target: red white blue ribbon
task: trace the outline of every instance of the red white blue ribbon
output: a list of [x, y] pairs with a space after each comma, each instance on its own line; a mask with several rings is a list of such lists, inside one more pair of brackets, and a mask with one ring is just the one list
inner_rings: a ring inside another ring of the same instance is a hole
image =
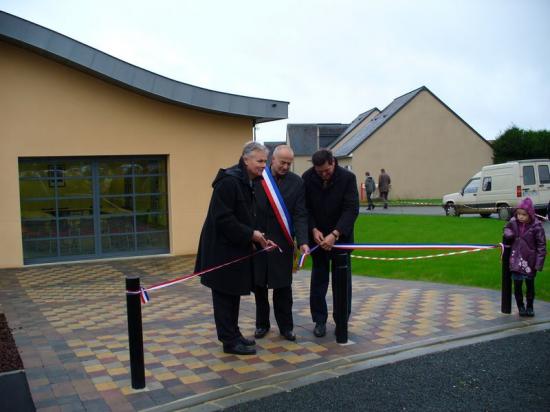
[[149, 302], [150, 300], [148, 293], [146, 289], [142, 287], [140, 287], [140, 299], [142, 304], [145, 304]]
[[[335, 244], [332, 248], [347, 250], [431, 250], [460, 250], [465, 252], [474, 252], [498, 248], [502, 248], [503, 244], [492, 245], [470, 244]], [[353, 257], [376, 260], [412, 260], [416, 259], [437, 257], [444, 256], [449, 256], [458, 253], [454, 253], [431, 255], [423, 257], [391, 258], [374, 258], [354, 256]], [[297, 267], [301, 269], [308, 254], [302, 254]], [[317, 245], [311, 249], [310, 254], [320, 246]]]
[[142, 305], [148, 303], [150, 299], [148, 292], [151, 291], [160, 289], [180, 283], [190, 279], [238, 262], [245, 260], [263, 252], [267, 252], [278, 248], [282, 254], [282, 250], [275, 244], [254, 252], [250, 254], [216, 266], [206, 269], [202, 271], [184, 275], [174, 279], [156, 284], [146, 288], [141, 287], [139, 291], [131, 291], [127, 290], [126, 294], [132, 295], [139, 294]]
[[457, 249], [461, 250], [476, 249], [492, 249], [500, 246], [497, 245], [463, 244], [462, 244], [335, 244], [332, 248], [343, 249], [368, 250], [415, 250], [438, 249]]
[[294, 245], [292, 234], [293, 233], [291, 217], [285, 205], [284, 200], [274, 179], [268, 166], [266, 167], [261, 175], [263, 176], [262, 185], [267, 197], [271, 205], [276, 218], [286, 238], [290, 245]]

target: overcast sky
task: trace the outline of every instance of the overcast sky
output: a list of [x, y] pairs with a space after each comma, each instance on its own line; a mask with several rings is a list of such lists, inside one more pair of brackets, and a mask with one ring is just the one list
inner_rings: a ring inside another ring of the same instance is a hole
[[383, 110], [394, 98], [425, 85], [485, 138], [492, 139], [513, 124], [524, 129], [550, 129], [550, 0], [419, 0], [415, 1], [327, 0], [191, 0], [122, 1], [112, 0], [0, 0], [0, 9], [49, 28], [133, 64], [179, 81], [214, 90], [289, 102], [289, 120], [260, 124], [257, 134], [260, 141], [285, 140], [286, 123], [349, 123], [360, 113], [374, 107]]

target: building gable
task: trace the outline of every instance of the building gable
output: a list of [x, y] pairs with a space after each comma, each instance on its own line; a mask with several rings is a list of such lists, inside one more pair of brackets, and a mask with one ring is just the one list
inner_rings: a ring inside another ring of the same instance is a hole
[[352, 137], [336, 149], [334, 153], [336, 157], [344, 157], [349, 156], [361, 145], [387, 123], [401, 110], [406, 106], [422, 92], [426, 92], [429, 94], [456, 118], [466, 126], [485, 143], [490, 146], [488, 142], [476, 131], [442, 101], [425, 86], [423, 86], [393, 100], [385, 109], [376, 116], [372, 118], [370, 122]]
[[380, 169], [384, 168], [390, 174], [392, 181], [391, 197], [407, 199], [424, 198], [437, 198], [459, 189], [465, 180], [491, 161], [492, 148], [432, 94], [425, 90], [419, 93], [396, 113], [381, 127], [353, 151], [353, 155], [340, 160], [348, 162], [353, 171], [359, 176], [368, 171], [375, 176]]

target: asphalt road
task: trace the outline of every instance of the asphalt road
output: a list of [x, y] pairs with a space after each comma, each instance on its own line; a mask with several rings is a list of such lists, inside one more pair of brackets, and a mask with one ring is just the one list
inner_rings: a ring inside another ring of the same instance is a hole
[[527, 412], [550, 411], [550, 329], [471, 345], [361, 371], [302, 387], [292, 391], [278, 394], [232, 407], [225, 410], [234, 412], [263, 411], [385, 411], [516, 411]]

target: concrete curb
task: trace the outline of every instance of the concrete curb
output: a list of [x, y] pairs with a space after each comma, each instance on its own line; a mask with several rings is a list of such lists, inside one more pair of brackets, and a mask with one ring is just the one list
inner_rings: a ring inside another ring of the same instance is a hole
[[32, 412], [36, 410], [34, 405], [26, 375], [25, 370], [16, 370], [14, 371], [0, 373], [0, 410], [5, 411]]

